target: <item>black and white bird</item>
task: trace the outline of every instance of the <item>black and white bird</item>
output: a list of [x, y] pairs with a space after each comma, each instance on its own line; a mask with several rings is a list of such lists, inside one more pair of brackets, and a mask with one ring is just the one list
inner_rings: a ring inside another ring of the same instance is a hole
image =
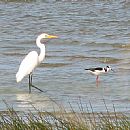
[[86, 69], [84, 70], [88, 70], [91, 74], [98, 76], [96, 78], [97, 83], [98, 81], [100, 73], [101, 74], [109, 72], [110, 70], [114, 71], [113, 70], [110, 66], [106, 66], [105, 68], [99, 67]]

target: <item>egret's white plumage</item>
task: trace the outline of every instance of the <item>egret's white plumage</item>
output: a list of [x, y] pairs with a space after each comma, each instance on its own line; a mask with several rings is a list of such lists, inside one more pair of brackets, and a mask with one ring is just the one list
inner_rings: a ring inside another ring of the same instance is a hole
[[[57, 36], [49, 35], [45, 33], [44, 33], [40, 35], [39, 35], [36, 40], [36, 44], [40, 49], [40, 54], [38, 55], [39, 54], [35, 51], [32, 51], [28, 53], [28, 54], [23, 60], [20, 65], [19, 69], [16, 75], [16, 81], [19, 82], [26, 76], [31, 74], [36, 67], [44, 60], [45, 56], [45, 45], [42, 43], [41, 42], [42, 39], [51, 38], [57, 38]], [[30, 82], [28, 83], [31, 83], [31, 87], [32, 85], [32, 83]], [[28, 79], [31, 80], [32, 82], [32, 79]]]
[[21, 63], [18, 71], [16, 75], [16, 81], [19, 82], [26, 76], [29, 75], [38, 64], [38, 53], [35, 51], [31, 51], [31, 53], [30, 51], [26, 57], [25, 57]]

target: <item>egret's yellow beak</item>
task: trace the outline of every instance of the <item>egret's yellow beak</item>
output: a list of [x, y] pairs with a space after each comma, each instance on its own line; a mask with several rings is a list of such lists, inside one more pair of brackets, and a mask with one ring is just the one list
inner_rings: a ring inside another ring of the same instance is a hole
[[47, 38], [58, 38], [58, 36], [52, 35], [48, 35]]

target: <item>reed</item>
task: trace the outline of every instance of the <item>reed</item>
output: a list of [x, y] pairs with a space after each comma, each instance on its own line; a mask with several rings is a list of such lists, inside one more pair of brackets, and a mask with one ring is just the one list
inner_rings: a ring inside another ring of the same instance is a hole
[[75, 111], [70, 104], [71, 111], [67, 112], [64, 107], [65, 106], [59, 106], [60, 110], [58, 111], [49, 112], [45, 111], [45, 112], [40, 111], [35, 108], [33, 108], [37, 111], [35, 113], [30, 111], [26, 112], [28, 113], [22, 112], [20, 112], [16, 111], [6, 103], [7, 109], [6, 111], [0, 113], [0, 130], [130, 130], [130, 123], [129, 118], [122, 113], [116, 112], [114, 104], [113, 107], [113, 112], [109, 112], [109, 111], [106, 104], [105, 103], [106, 112], [100, 112], [98, 113], [93, 111], [93, 108], [90, 102], [91, 112], [89, 110], [87, 106], [86, 106], [85, 110], [83, 107], [81, 101], [78, 105], [80, 111], [78, 112]]

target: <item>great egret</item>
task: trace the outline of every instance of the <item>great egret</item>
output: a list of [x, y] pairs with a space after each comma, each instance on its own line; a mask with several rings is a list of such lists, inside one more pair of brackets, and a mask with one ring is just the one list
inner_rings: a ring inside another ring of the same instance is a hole
[[18, 71], [16, 75], [16, 81], [19, 82], [26, 76], [29, 75], [29, 93], [31, 93], [31, 87], [33, 87], [41, 91], [43, 91], [32, 84], [32, 73], [35, 68], [42, 62], [45, 57], [45, 45], [42, 43], [41, 42], [42, 39], [46, 39], [57, 38], [57, 36], [51, 35], [45, 34], [47, 33], [43, 33], [37, 37], [36, 42], [37, 47], [41, 48], [40, 49], [40, 54], [38, 55], [39, 54], [35, 51], [32, 51], [28, 53], [21, 63]]
[[94, 75], [98, 76], [96, 78], [96, 80], [98, 83], [99, 75], [110, 71], [110, 70], [114, 71], [113, 70], [110, 66], [106, 66], [106, 68], [99, 67], [95, 68], [84, 69], [87, 70]]

